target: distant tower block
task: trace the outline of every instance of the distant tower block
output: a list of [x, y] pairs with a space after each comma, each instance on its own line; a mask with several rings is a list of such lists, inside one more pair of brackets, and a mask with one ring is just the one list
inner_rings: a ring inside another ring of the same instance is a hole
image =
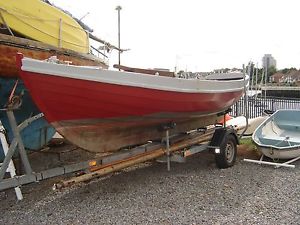
[[271, 67], [272, 66], [274, 66], [276, 69], [276, 61], [272, 55], [270, 54], [265, 54], [263, 58], [262, 59], [262, 64], [263, 68], [267, 68], [267, 69]]

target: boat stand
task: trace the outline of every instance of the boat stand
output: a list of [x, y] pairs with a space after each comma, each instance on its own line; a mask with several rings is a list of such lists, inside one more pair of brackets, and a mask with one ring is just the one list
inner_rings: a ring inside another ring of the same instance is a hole
[[[19, 155], [26, 174], [27, 175], [31, 175], [33, 172], [26, 153], [22, 139], [20, 135], [20, 132], [31, 123], [36, 120], [42, 117], [43, 115], [42, 113], [28, 119], [24, 121], [18, 126], [12, 109], [5, 109], [7, 114], [8, 118], [14, 137], [10, 145], [8, 145], [7, 140], [5, 136], [5, 128], [0, 123], [0, 132], [1, 142], [5, 156], [3, 163], [1, 164], [0, 173], [0, 187], [7, 179], [4, 178], [6, 173], [9, 172], [11, 176], [10, 180], [11, 179], [17, 179], [18, 176], [16, 175], [15, 168], [12, 158], [15, 155], [16, 151]], [[20, 189], [20, 185], [14, 185], [18, 201], [23, 199], [23, 197]]]
[[3, 179], [6, 171], [13, 156], [16, 151], [17, 147], [18, 148], [18, 152], [21, 158], [26, 174], [31, 174], [32, 172], [31, 166], [28, 159], [20, 134], [21, 130], [23, 129], [29, 124], [37, 118], [33, 117], [29, 119], [24, 123], [23, 123], [18, 126], [12, 110], [6, 110], [9, 121], [13, 134], [14, 137], [10, 145], [6, 156], [3, 162], [0, 172], [0, 183]]
[[[209, 142], [208, 141], [204, 141], [204, 143], [199, 143], [176, 152], [170, 152], [170, 145], [180, 141], [184, 139], [189, 134], [183, 134], [170, 137], [169, 134], [169, 128], [168, 130], [167, 128], [165, 138], [161, 141], [165, 143], [165, 147], [166, 151], [165, 155], [158, 158], [155, 160], [158, 162], [167, 164], [167, 170], [170, 171], [170, 166], [171, 162], [181, 163], [185, 163], [187, 158], [188, 157], [201, 152], [207, 150], [209, 146]], [[213, 135], [212, 130], [203, 129], [199, 129], [199, 130], [193, 132], [196, 133], [200, 133], [205, 134], [210, 133], [212, 137]]]
[[250, 162], [259, 164], [270, 165], [276, 167], [274, 168], [284, 167], [291, 168], [295, 168], [295, 165], [290, 164], [298, 160], [300, 160], [300, 156], [295, 158], [282, 163], [278, 163], [265, 161], [263, 160], [264, 156], [263, 154], [260, 159], [260, 160], [244, 159], [245, 162]]
[[[165, 132], [165, 136], [162, 140], [165, 144], [165, 155], [160, 157], [156, 159], [157, 162], [166, 163], [167, 165], [167, 171], [171, 171], [171, 162], [184, 163], [186, 162], [186, 158], [195, 154], [203, 151], [207, 149], [208, 147], [208, 143], [202, 144], [198, 144], [187, 148], [177, 152], [170, 152], [170, 146], [171, 142], [172, 144], [177, 142], [186, 137], [186, 134], [179, 135], [173, 136], [175, 137], [170, 137], [169, 133], [171, 129], [175, 128], [176, 124], [175, 123], [171, 123], [165, 125], [161, 127]], [[206, 130], [199, 130], [196, 132], [201, 133], [205, 133]]]
[[162, 130], [165, 131], [165, 143], [166, 149], [167, 167], [167, 171], [170, 171], [171, 167], [170, 168], [171, 164], [171, 160], [170, 147], [170, 141], [169, 130], [175, 128], [176, 124], [174, 123], [168, 123], [170, 124], [166, 124], [162, 126], [161, 127]]
[[[33, 172], [26, 152], [23, 143], [20, 132], [31, 123], [36, 120], [44, 116], [43, 113], [37, 115], [25, 120], [20, 124], [18, 126], [12, 109], [3, 109], [6, 111], [9, 121], [11, 127], [13, 132], [14, 137], [8, 148], [7, 153], [0, 169], [0, 191], [5, 190], [11, 188], [18, 188], [22, 185], [40, 181], [46, 179], [74, 172], [85, 170], [97, 163], [95, 160], [91, 160], [77, 163], [69, 165], [53, 168], [39, 172]], [[21, 162], [25, 170], [25, 174], [17, 175], [12, 175], [11, 178], [5, 178], [5, 175], [10, 166], [10, 162], [12, 162], [12, 158], [15, 154], [17, 152], [21, 159]]]
[[[5, 156], [7, 155], [9, 149], [7, 141], [5, 134], [5, 130], [0, 120], [0, 137], [3, 151]], [[10, 175], [12, 178], [16, 176], [15, 168], [14, 164], [12, 160], [11, 159], [8, 165], [8, 169], [7, 167], [6, 172], [10, 173]], [[20, 187], [16, 187], [14, 188], [15, 190], [16, 196], [18, 200], [22, 200], [23, 198], [23, 196]], [[2, 168], [2, 163], [0, 163], [0, 168]]]

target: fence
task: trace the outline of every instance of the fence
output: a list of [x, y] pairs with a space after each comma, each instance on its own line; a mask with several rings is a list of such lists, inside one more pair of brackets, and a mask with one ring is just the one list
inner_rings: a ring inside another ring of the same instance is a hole
[[[249, 118], [254, 118], [262, 115], [264, 110], [270, 110], [275, 111], [279, 109], [300, 109], [300, 99], [277, 98], [271, 97], [273, 98], [250, 98], [250, 96], [247, 100], [246, 105], [246, 109], [248, 110], [248, 114]], [[241, 98], [236, 104], [232, 106], [232, 111], [229, 115], [235, 116], [246, 115], [245, 106], [245, 99]]]

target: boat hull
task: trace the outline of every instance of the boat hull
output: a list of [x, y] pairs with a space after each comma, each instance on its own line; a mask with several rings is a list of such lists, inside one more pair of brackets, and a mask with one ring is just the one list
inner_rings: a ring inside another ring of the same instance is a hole
[[[34, 121], [21, 131], [22, 140], [26, 149], [31, 150], [39, 150], [50, 141], [56, 130], [42, 117]], [[14, 114], [17, 124], [21, 123], [25, 120], [31, 117], [40, 113], [40, 112], [36, 106], [33, 102], [27, 90], [26, 90], [22, 81], [19, 81], [17, 87], [15, 91], [15, 95], [19, 95], [22, 94], [22, 104], [18, 110], [15, 110]], [[0, 78], [1, 93], [0, 98], [0, 108], [3, 109], [7, 101], [15, 83], [16, 79], [8, 79]], [[0, 111], [0, 119], [6, 131], [6, 135], [10, 144], [13, 138], [13, 133], [11, 128], [9, 122], [7, 115], [5, 111]], [[0, 161], [4, 160], [4, 155], [2, 145], [0, 145]]]
[[278, 110], [262, 123], [255, 131], [252, 136], [253, 141], [257, 146], [260, 151], [266, 156], [273, 159], [288, 159], [295, 158], [300, 156], [300, 110]]
[[58, 59], [64, 61], [69, 61], [73, 65], [97, 66], [107, 68], [107, 66], [104, 61], [98, 58], [91, 55], [86, 54], [82, 54], [69, 50], [54, 47], [43, 43], [22, 38], [10, 36], [8, 35], [0, 34], [0, 76], [3, 77], [15, 78], [18, 77], [18, 70], [16, 66], [16, 57], [17, 53], [21, 53], [25, 56], [31, 57], [31, 58], [44, 60], [49, 58], [52, 56], [57, 56]]
[[70, 49], [77, 52], [85, 53], [89, 53], [89, 40], [88, 35], [80, 25], [68, 14], [42, 1], [32, 0], [12, 1], [0, 0], [0, 8], [1, 18], [0, 23], [5, 27], [7, 25], [12, 31], [22, 35], [25, 37], [55, 46], [61, 48]]
[[57, 131], [75, 145], [92, 152], [110, 152], [119, 150], [121, 148], [145, 143], [151, 140], [161, 140], [166, 134], [164, 129], [169, 128], [169, 135], [177, 134], [183, 132], [193, 129], [202, 128], [206, 125], [213, 124], [217, 121], [218, 118], [216, 114], [205, 115], [190, 119], [176, 118], [171, 119], [142, 117], [127, 118], [115, 118], [111, 120], [95, 119], [89, 120], [63, 121], [50, 123], [55, 127]]
[[283, 150], [281, 149], [276, 149], [269, 147], [258, 147], [259, 150], [266, 156], [273, 159], [290, 159], [295, 158], [300, 156], [300, 147], [288, 149]]
[[[175, 128], [170, 129], [171, 134], [186, 131], [215, 123], [218, 119], [218, 113], [225, 111], [240, 98], [243, 92], [243, 87], [226, 91], [210, 90], [210, 87], [206, 87], [208, 91], [204, 92], [199, 90], [199, 86], [205, 86], [200, 80], [188, 81], [183, 79], [114, 71], [100, 70], [89, 68], [82, 68], [60, 65], [52, 65], [29, 60], [28, 64], [23, 60], [24, 64], [21, 68], [21, 76], [40, 110], [44, 113], [46, 118], [56, 129], [60, 134], [73, 143], [86, 150], [97, 152], [115, 151], [124, 146], [143, 143], [150, 140], [161, 139], [165, 134], [162, 127], [168, 124], [176, 124]], [[231, 88], [236, 82], [224, 82], [219, 84]], [[213, 89], [217, 87], [213, 80], [204, 84], [211, 84]], [[188, 88], [194, 84], [193, 92]], [[36, 72], [38, 70], [46, 73]]]
[[[255, 130], [263, 121], [267, 119], [267, 116], [261, 116], [254, 118], [248, 119], [248, 125], [245, 116], [239, 116], [226, 121], [226, 126], [233, 126], [233, 127], [236, 131], [238, 135], [243, 134], [243, 136], [251, 136]], [[245, 131], [245, 129], [247, 125], [247, 129]]]

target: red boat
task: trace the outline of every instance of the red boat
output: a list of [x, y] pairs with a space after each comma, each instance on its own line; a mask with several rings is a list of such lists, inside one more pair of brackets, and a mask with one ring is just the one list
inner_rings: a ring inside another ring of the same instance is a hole
[[245, 87], [248, 83], [248, 77], [243, 78], [242, 74], [232, 79], [228, 79], [229, 74], [220, 74], [218, 78], [206, 79], [185, 79], [167, 76], [151, 75], [143, 73], [110, 70], [94, 67], [77, 66], [26, 58], [19, 54], [17, 58], [20, 75], [35, 102], [46, 118], [64, 138], [84, 149], [95, 152], [102, 152], [115, 151], [125, 146], [139, 144], [152, 140], [161, 138], [164, 134], [162, 127], [166, 124], [177, 124], [174, 128], [170, 130], [170, 134], [191, 130], [215, 123], [218, 119], [218, 114], [225, 111], [237, 101], [242, 95]]

